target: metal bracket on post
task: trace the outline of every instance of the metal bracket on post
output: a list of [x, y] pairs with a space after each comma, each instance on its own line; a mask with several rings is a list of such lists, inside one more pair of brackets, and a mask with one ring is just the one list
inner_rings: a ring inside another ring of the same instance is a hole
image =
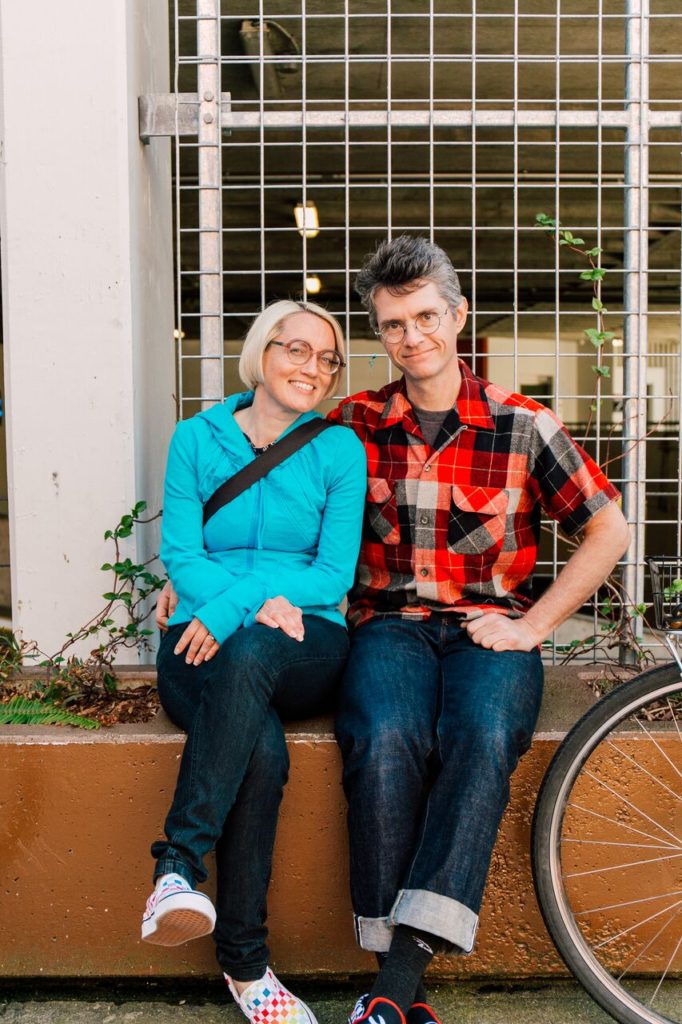
[[[139, 137], [145, 145], [154, 137], [198, 136], [200, 109], [202, 101], [197, 93], [166, 93], [162, 94], [141, 95], [138, 99], [139, 121]], [[231, 94], [225, 91], [220, 98], [220, 128], [223, 135], [231, 133], [232, 125]]]

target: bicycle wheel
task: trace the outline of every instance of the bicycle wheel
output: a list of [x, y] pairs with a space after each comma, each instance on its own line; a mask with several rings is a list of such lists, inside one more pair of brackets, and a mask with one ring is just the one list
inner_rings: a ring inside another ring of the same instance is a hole
[[546, 925], [562, 958], [586, 991], [621, 1024], [679, 1024], [682, 1020], [682, 680], [677, 666], [671, 664], [647, 672], [621, 685], [599, 701], [573, 728], [557, 751], [541, 787], [533, 823], [533, 870], [538, 899]]

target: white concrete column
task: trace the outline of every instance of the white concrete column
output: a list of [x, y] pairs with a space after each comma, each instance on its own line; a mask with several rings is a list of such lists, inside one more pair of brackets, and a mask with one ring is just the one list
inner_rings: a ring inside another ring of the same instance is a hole
[[[169, 92], [168, 7], [159, 0], [126, 0], [103, 4], [80, 0], [36, 0], [30, 5], [0, 0], [1, 121], [0, 212], [13, 606], [13, 625], [49, 653], [99, 608], [110, 583], [99, 567], [111, 555], [102, 534], [143, 497], [154, 510], [160, 507], [164, 454], [174, 420], [173, 298], [170, 143], [160, 138], [143, 147], [137, 136], [137, 96], [144, 92]], [[146, 536], [129, 553], [143, 556], [158, 544], [158, 537]]]

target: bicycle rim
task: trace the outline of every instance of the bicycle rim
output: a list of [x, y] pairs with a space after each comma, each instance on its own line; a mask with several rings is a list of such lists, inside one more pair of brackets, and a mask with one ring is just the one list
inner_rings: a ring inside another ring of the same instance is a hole
[[623, 684], [597, 704], [571, 731], [558, 750], [543, 784], [535, 814], [533, 847], [535, 879], [538, 897], [548, 929], [564, 960], [592, 997], [621, 1024], [680, 1024], [682, 1020], [682, 681], [675, 666], [664, 666]]

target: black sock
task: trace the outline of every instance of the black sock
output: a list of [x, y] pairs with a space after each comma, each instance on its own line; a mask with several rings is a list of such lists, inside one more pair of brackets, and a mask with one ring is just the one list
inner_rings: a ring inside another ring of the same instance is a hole
[[414, 1003], [421, 1003], [428, 1004], [428, 999], [426, 991], [424, 986], [423, 981], [420, 981], [417, 987], [413, 1000]]
[[377, 958], [380, 964], [380, 970], [370, 993], [370, 1000], [380, 997], [392, 1000], [405, 1014], [413, 1002], [424, 973], [439, 946], [440, 940], [436, 937], [405, 925], [397, 925], [394, 931], [390, 949], [387, 954], [378, 954]]
[[[428, 997], [422, 980], [419, 981], [413, 1000], [414, 1003], [421, 1003], [428, 1004]], [[388, 952], [376, 952], [375, 955], [379, 968], [382, 968], [388, 955]], [[440, 950], [436, 950], [436, 952], [440, 952]]]

